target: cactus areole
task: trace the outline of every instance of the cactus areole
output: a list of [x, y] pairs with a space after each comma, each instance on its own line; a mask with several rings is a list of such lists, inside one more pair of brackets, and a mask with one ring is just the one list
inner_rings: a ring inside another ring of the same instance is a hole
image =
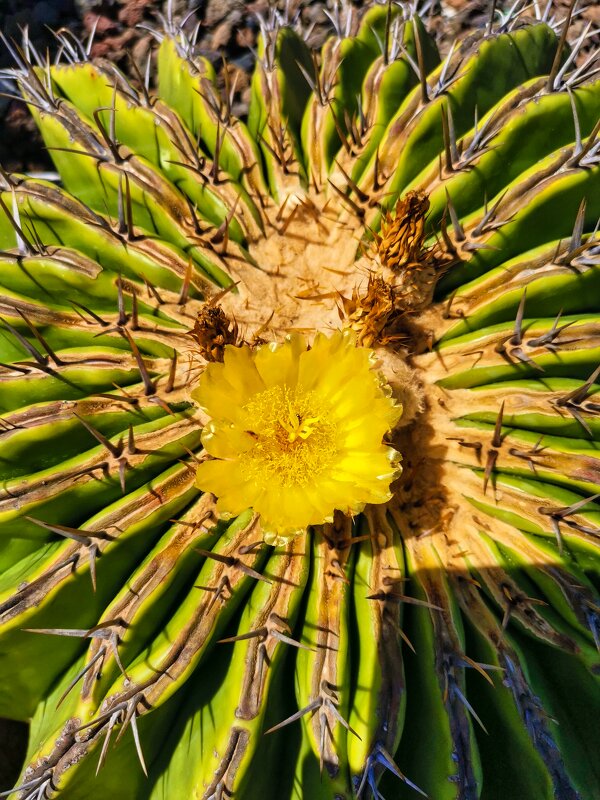
[[156, 71], [131, 82], [111, 63], [88, 58], [89, 47], [61, 32], [59, 61], [50, 64], [29, 42], [8, 43], [15, 65], [3, 75], [25, 99], [57, 168], [56, 180], [0, 172], [0, 715], [30, 722], [29, 747], [18, 783], [0, 795], [26, 800], [226, 800], [325, 800], [429, 797], [433, 800], [598, 800], [600, 460], [600, 84], [597, 52], [582, 53], [589, 30], [569, 45], [571, 16], [535, 2], [492, 14], [487, 27], [440, 55], [426, 25], [407, 4], [340, 5], [331, 17], [333, 31], [319, 52], [310, 49], [297, 22], [274, 9], [263, 19], [247, 117], [237, 118], [232, 109], [233, 90], [169, 14], [156, 31]]

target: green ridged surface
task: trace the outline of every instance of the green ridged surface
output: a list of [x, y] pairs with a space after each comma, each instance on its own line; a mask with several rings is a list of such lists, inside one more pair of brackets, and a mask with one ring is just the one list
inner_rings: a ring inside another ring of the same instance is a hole
[[[123, 800], [412, 798], [425, 794], [433, 800], [600, 800], [598, 757], [599, 677], [600, 407], [600, 239], [599, 80], [567, 67], [553, 20], [504, 19], [493, 31], [463, 41], [442, 61], [421, 19], [376, 3], [356, 29], [341, 29], [326, 42], [316, 62], [300, 34], [274, 13], [264, 22], [248, 120], [237, 120], [217, 87], [214, 70], [170, 19], [159, 37], [157, 95], [133, 88], [111, 64], [73, 57], [47, 69], [23, 52], [14, 74], [60, 173], [60, 185], [17, 175], [0, 178], [0, 715], [32, 722], [27, 762], [14, 795], [22, 800], [94, 800], [112, 795]], [[418, 332], [409, 360], [425, 387], [426, 411], [403, 433], [404, 477], [391, 504], [314, 530], [277, 549], [262, 545], [253, 514], [218, 521], [213, 500], [193, 484], [203, 419], [188, 395], [202, 369], [188, 334], [204, 304], [229, 286], [231, 299], [262, 270], [256, 243], [275, 234], [274, 213], [305, 192], [335, 219], [341, 242], [349, 219], [367, 243], [385, 211], [410, 189], [430, 195], [429, 235], [453, 264], [438, 276], [432, 301], [410, 315]]]

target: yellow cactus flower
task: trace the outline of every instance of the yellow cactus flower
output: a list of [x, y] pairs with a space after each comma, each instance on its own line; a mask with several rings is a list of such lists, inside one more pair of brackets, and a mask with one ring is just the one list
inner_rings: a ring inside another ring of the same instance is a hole
[[284, 343], [264, 345], [258, 348], [225, 346], [223, 363], [209, 363], [192, 395], [211, 419], [202, 432], [202, 443], [212, 459], [202, 462], [197, 469], [197, 486], [216, 495], [220, 513], [235, 515], [250, 507], [260, 515], [265, 541], [278, 545], [311, 525], [332, 521], [334, 509], [349, 514], [359, 513], [368, 503], [382, 503], [390, 499], [390, 483], [400, 472], [400, 453], [382, 442], [384, 435], [396, 425], [403, 409], [391, 398], [391, 392], [375, 369], [372, 350], [356, 345], [354, 334], [338, 332], [329, 337], [318, 333], [311, 348], [300, 335], [289, 336]]

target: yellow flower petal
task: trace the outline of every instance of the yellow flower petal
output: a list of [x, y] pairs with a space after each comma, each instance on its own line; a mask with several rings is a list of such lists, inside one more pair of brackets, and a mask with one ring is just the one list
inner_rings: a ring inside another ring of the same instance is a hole
[[257, 493], [251, 482], [244, 479], [242, 465], [238, 462], [216, 460], [205, 461], [198, 465], [196, 473], [196, 485], [205, 492], [209, 492], [217, 496], [219, 508], [231, 515], [237, 515], [251, 506]]
[[248, 346], [241, 347], [227, 346], [225, 349], [223, 369], [236, 394], [235, 398], [231, 398], [240, 405], [244, 404], [250, 396], [265, 389], [265, 385], [256, 367], [254, 355]]
[[201, 441], [206, 451], [213, 457], [224, 459], [228, 459], [235, 458], [241, 454], [246, 452], [253, 447], [255, 442], [252, 436], [238, 426], [233, 423], [226, 425], [222, 424], [218, 425], [213, 422], [209, 422], [204, 428], [201, 435]]
[[301, 354], [306, 351], [306, 342], [300, 335], [294, 334], [288, 337], [283, 344], [270, 343], [257, 348], [255, 355], [255, 361], [256, 367], [264, 383], [267, 388], [279, 385], [295, 386], [298, 378], [299, 358]]
[[223, 415], [219, 412], [238, 411], [230, 402], [234, 389], [228, 382], [224, 370], [224, 364], [212, 363], [207, 366], [198, 386], [191, 392], [191, 396], [205, 412], [212, 416]]

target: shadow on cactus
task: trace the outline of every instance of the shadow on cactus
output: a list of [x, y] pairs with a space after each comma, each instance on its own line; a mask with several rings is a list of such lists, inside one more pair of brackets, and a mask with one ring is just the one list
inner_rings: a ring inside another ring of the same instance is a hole
[[371, 4], [358, 21], [347, 7], [332, 17], [334, 31], [319, 53], [310, 51], [295, 24], [274, 11], [264, 20], [247, 121], [232, 116], [230, 86], [219, 92], [213, 68], [171, 18], [157, 32], [157, 89], [140, 75], [135, 88], [110, 62], [91, 62], [83, 45], [62, 33], [60, 62], [48, 65], [30, 44], [10, 44], [16, 66], [10, 73], [32, 111], [61, 178], [59, 183], [3, 173], [0, 200], [1, 296], [0, 715], [31, 722], [27, 763], [11, 795], [26, 800], [241, 798], [380, 798], [590, 800], [600, 797], [597, 744], [600, 620], [598, 598], [600, 387], [600, 239], [600, 82], [594, 53], [577, 66], [582, 39], [568, 47], [568, 23], [533, 4], [495, 17], [488, 30], [457, 44], [442, 60], [420, 17], [399, 6]]

